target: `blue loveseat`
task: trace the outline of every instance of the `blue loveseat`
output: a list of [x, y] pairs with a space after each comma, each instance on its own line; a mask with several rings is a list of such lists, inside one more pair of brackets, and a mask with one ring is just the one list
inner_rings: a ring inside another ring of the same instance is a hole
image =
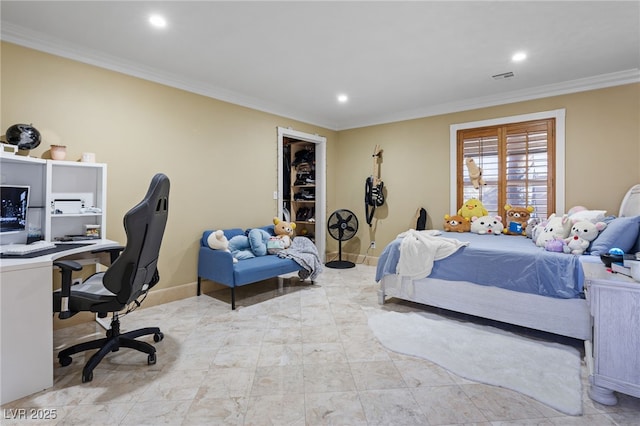
[[[198, 262], [197, 295], [201, 295], [201, 279], [206, 279], [227, 286], [231, 288], [231, 307], [235, 310], [235, 288], [244, 285], [253, 283], [285, 274], [296, 272], [304, 268], [292, 259], [281, 258], [276, 255], [267, 255], [241, 260], [234, 264], [232, 254], [226, 251], [211, 249], [207, 242], [208, 237], [215, 230], [205, 230], [200, 241]], [[237, 228], [223, 230], [225, 236], [228, 240], [237, 235], [245, 235], [245, 230]], [[261, 228], [274, 235], [274, 228], [272, 224]]]

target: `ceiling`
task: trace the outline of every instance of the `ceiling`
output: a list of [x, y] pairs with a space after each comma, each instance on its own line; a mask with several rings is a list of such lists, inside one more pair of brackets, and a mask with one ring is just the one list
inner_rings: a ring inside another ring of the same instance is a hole
[[[602, 1], [470, 1], [353, 2], [319, 1], [228, 1], [1, 1], [1, 36], [3, 40], [245, 106], [336, 130], [409, 119], [640, 81], [640, 2]], [[168, 25], [161, 29], [151, 27], [147, 20], [152, 12], [164, 15]], [[510, 59], [518, 51], [525, 51], [528, 59], [515, 63]], [[492, 75], [513, 72], [513, 78], [492, 79]], [[348, 102], [338, 103], [337, 94], [348, 94]]]

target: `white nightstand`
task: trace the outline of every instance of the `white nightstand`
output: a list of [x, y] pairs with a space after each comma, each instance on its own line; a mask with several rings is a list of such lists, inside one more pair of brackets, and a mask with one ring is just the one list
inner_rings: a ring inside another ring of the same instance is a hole
[[640, 283], [624, 275], [609, 272], [602, 263], [582, 263], [585, 274], [585, 287], [594, 324], [593, 335], [594, 344], [593, 353], [594, 362], [589, 395], [593, 400], [606, 405], [615, 405], [617, 401], [614, 391], [620, 392], [640, 398]]

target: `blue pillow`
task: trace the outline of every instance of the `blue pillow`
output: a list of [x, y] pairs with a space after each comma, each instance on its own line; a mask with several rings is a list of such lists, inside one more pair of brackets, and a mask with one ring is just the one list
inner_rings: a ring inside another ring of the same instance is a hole
[[640, 231], [640, 216], [632, 217], [620, 217], [613, 220], [608, 225], [591, 244], [591, 255], [599, 255], [608, 253], [610, 249], [616, 247], [621, 249], [626, 253], [631, 251], [636, 245]]

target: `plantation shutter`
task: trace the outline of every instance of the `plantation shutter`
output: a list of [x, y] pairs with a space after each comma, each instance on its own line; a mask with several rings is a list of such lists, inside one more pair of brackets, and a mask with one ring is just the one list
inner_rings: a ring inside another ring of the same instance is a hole
[[[554, 180], [555, 148], [555, 119], [549, 119], [474, 129], [458, 130], [457, 161], [458, 168], [457, 177], [457, 205], [461, 206], [468, 198], [479, 198], [490, 214], [504, 216], [504, 204], [523, 207], [531, 206], [535, 208], [532, 217], [546, 218], [550, 213], [555, 211], [555, 184]], [[474, 189], [464, 162], [466, 157], [471, 157], [482, 170], [482, 175], [486, 184]]]

